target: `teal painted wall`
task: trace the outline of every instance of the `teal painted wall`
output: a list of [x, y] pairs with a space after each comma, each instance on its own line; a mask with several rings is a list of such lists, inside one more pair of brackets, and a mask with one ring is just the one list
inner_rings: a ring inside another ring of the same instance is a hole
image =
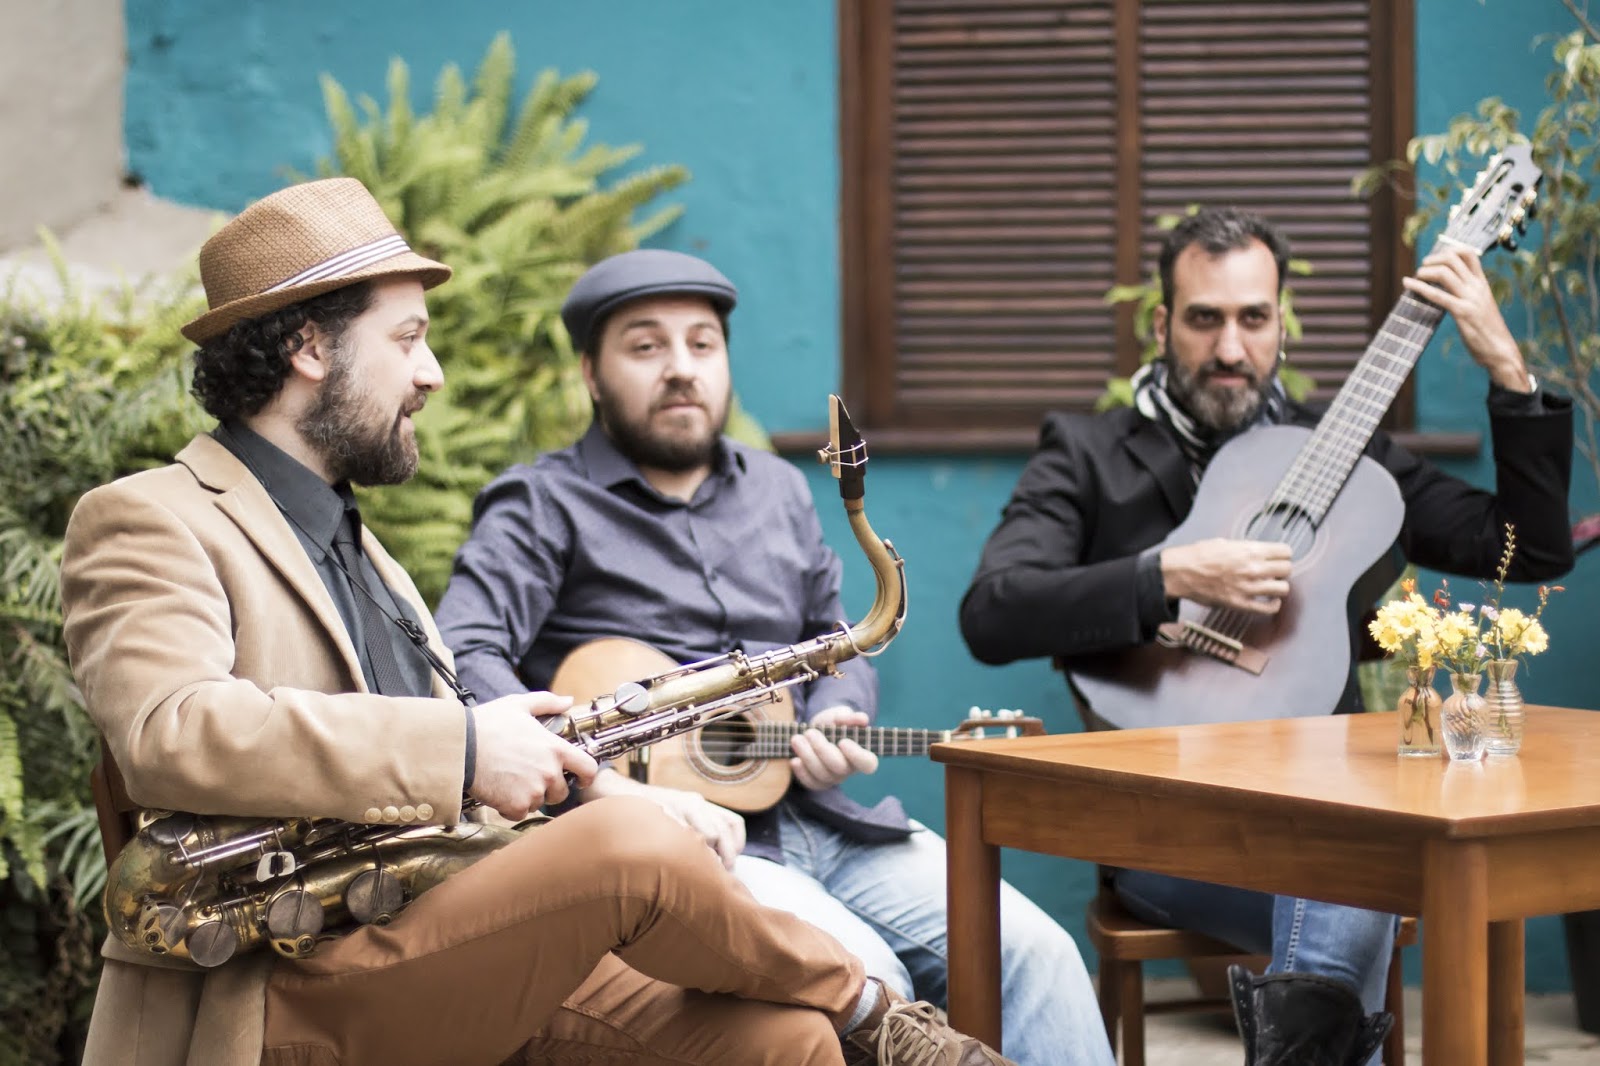
[[[432, 76], [446, 60], [471, 68], [499, 28], [512, 31], [524, 85], [540, 67], [599, 72], [599, 86], [583, 111], [599, 141], [644, 144], [643, 162], [683, 162], [695, 179], [672, 197], [686, 206], [686, 216], [654, 243], [709, 256], [741, 286], [744, 300], [736, 314], [734, 369], [743, 400], [771, 431], [823, 426], [825, 394], [837, 387], [839, 365], [837, 79], [833, 0], [733, 3], [711, 0], [488, 3], [465, 0], [447, 9], [417, 0], [237, 4], [231, 0], [128, 0], [127, 141], [131, 168], [162, 197], [233, 210], [281, 185], [285, 166], [305, 170], [329, 148], [316, 74], [330, 71], [349, 89], [381, 96], [387, 59], [402, 55], [412, 67], [417, 107], [426, 106]], [[955, 610], [980, 548], [1022, 466], [1023, 456], [995, 459], [933, 456], [873, 460], [868, 507], [877, 531], [893, 540], [906, 558], [912, 608], [907, 629], [878, 665], [883, 675], [884, 723], [930, 727], [956, 718], [970, 705], [1027, 708], [1057, 732], [1078, 728], [1058, 679], [1039, 662], [989, 669], [971, 661], [955, 629]], [[1559, 0], [1418, 0], [1418, 130], [1432, 130], [1485, 94], [1536, 100], [1545, 58], [1523, 46], [1537, 32], [1565, 26]], [[1421, 364], [1420, 414], [1423, 428], [1483, 428], [1481, 376], [1459, 352]], [[1006, 874], [1078, 934], [1091, 876], [1083, 864], [1008, 854]], [[1598, 649], [1581, 647], [1577, 595], [1555, 607], [1556, 648], [1535, 669], [1529, 692], [1545, 701], [1594, 705], [1580, 672], [1564, 670]], [[880, 774], [859, 784], [862, 796], [899, 793], [917, 818], [943, 825], [941, 775], [920, 760], [886, 760]], [[820, 469], [811, 472], [827, 534], [845, 559], [846, 601], [853, 614], [865, 608], [873, 583]], [[1549, 922], [1530, 930], [1529, 982], [1536, 988], [1563, 987], [1566, 972]], [[1482, 482], [1489, 470], [1482, 461], [1457, 466], [1462, 475]]]

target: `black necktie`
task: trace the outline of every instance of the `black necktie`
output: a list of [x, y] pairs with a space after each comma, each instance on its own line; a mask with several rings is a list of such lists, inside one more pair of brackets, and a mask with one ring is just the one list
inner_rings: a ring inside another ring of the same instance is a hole
[[334, 547], [351, 584], [373, 682], [377, 692], [386, 695], [409, 695], [408, 687], [395, 655], [390, 628], [396, 624], [382, 611], [374, 599], [376, 591], [369, 588], [363, 577], [362, 554], [358, 541], [360, 525], [359, 512], [347, 506], [334, 539]]

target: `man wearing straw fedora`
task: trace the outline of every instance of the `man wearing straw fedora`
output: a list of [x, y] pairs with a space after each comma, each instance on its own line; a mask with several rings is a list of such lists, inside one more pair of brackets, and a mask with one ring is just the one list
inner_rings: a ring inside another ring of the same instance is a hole
[[[416, 471], [413, 419], [444, 380], [431, 348], [424, 291], [449, 279], [449, 268], [413, 253], [359, 181], [332, 179], [292, 186], [253, 205], [207, 241], [199, 259], [209, 310], [182, 330], [196, 344], [194, 393], [220, 425], [192, 441], [170, 466], [130, 476], [84, 496], [67, 530], [62, 579], [66, 637], [77, 680], [134, 804], [203, 814], [420, 825], [456, 823], [467, 795], [512, 820], [592, 779], [595, 763], [538, 722], [568, 705], [548, 693], [523, 693], [473, 707], [456, 682], [430, 616], [406, 574], [361, 527], [350, 484], [399, 484]], [[757, 905], [691, 832], [646, 801], [620, 798], [592, 804], [518, 839], [417, 898], [385, 926], [364, 926], [294, 961], [261, 950], [208, 959], [212, 967], [132, 951], [111, 938], [84, 1062], [153, 1064], [582, 1063], [842, 1063], [847, 1047], [861, 1061], [979, 1066], [1007, 1061], [881, 988], [837, 942], [799, 919]]]

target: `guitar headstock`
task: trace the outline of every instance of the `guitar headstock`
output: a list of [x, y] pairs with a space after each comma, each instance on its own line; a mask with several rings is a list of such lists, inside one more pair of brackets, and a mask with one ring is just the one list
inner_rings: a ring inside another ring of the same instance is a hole
[[1038, 718], [1026, 716], [1022, 710], [1008, 709], [990, 710], [974, 706], [969, 710], [967, 718], [953, 732], [952, 740], [970, 740], [1009, 738], [1044, 735], [1046, 731], [1043, 722]]
[[1448, 224], [1440, 240], [1468, 245], [1482, 254], [1499, 245], [1515, 250], [1519, 236], [1525, 232], [1527, 219], [1536, 215], [1537, 189], [1543, 173], [1533, 160], [1530, 145], [1523, 143], [1508, 145], [1493, 157], [1476, 177], [1474, 184], [1450, 210]]

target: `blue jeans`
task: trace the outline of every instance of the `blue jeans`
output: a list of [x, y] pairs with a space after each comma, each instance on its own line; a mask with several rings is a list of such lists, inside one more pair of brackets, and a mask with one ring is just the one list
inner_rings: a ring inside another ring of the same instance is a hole
[[1270, 973], [1301, 972], [1338, 979], [1357, 991], [1367, 1013], [1383, 1010], [1386, 994], [1386, 979], [1398, 925], [1396, 916], [1334, 904], [1287, 897], [1133, 870], [1119, 870], [1114, 880], [1118, 897], [1134, 915], [1150, 922], [1199, 932], [1235, 945], [1247, 953], [1271, 955]]
[[[785, 865], [742, 854], [733, 871], [761, 903], [799, 915], [836, 937], [865, 963], [867, 971], [909, 998], [924, 999], [943, 1007], [947, 999], [947, 923], [945, 846], [941, 837], [920, 825], [906, 842], [858, 843], [785, 804], [780, 809]], [[1009, 885], [1001, 883], [1003, 1054], [1024, 1066], [1115, 1066], [1090, 980], [1073, 938], [1031, 901]]]

